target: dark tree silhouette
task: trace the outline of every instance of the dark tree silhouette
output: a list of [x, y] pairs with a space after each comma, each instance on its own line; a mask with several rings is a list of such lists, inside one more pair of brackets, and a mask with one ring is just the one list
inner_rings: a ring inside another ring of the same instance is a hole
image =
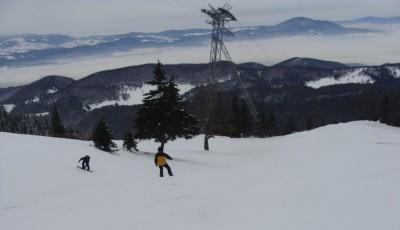
[[51, 135], [55, 137], [64, 137], [66, 132], [66, 130], [63, 124], [62, 123], [57, 106], [58, 105], [54, 104], [53, 109], [51, 116]]
[[199, 133], [198, 124], [198, 120], [187, 112], [184, 108], [183, 99], [179, 94], [179, 90], [173, 79], [167, 80], [165, 74], [159, 61], [155, 67], [153, 80], [147, 83], [155, 87], [155, 89], [150, 91], [144, 95], [143, 104], [139, 109], [137, 113], [137, 118], [135, 122], [136, 133], [135, 134], [135, 138], [140, 139], [155, 139], [156, 142], [160, 142], [162, 150], [167, 142], [181, 137], [188, 139], [193, 137]]
[[136, 151], [138, 151], [137, 147], [137, 143], [134, 139], [134, 137], [132, 133], [127, 133], [126, 135], [125, 133], [123, 144], [123, 148], [129, 151], [132, 151], [132, 149]]
[[94, 130], [92, 135], [92, 139], [95, 145], [95, 147], [99, 149], [107, 152], [111, 152], [115, 150], [116, 146], [116, 145], [112, 140], [112, 134], [110, 130], [108, 125], [104, 119], [101, 119], [97, 124]]

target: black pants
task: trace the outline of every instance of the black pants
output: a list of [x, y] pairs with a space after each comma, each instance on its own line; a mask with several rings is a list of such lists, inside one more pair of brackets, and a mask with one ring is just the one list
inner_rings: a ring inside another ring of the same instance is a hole
[[90, 167], [88, 162], [82, 161], [82, 167], [80, 168], [85, 169], [89, 171], [90, 171]]
[[167, 164], [163, 166], [159, 166], [160, 170], [160, 177], [163, 177], [163, 168], [165, 167], [168, 171], [169, 176], [173, 176], [172, 171], [169, 165]]

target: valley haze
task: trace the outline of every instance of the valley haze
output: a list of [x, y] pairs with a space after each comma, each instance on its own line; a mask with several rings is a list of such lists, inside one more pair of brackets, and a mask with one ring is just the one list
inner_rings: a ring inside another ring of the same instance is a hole
[[[201, 29], [192, 29], [190, 30], [166, 31], [159, 33], [138, 33], [82, 38], [64, 48], [58, 51], [51, 47], [36, 47], [34, 38], [30, 43], [22, 40], [16, 34], [16, 44], [12, 38], [3, 40], [3, 50], [3, 66], [0, 60], [0, 87], [16, 86], [26, 84], [48, 75], [61, 75], [79, 79], [98, 71], [160, 61], [166, 64], [189, 63], [207, 63], [209, 55], [209, 30]], [[273, 27], [279, 29], [285, 28], [279, 35], [268, 31], [268, 27], [239, 27], [233, 28], [237, 37], [228, 39], [227, 44], [234, 62], [238, 63], [251, 62], [257, 62], [269, 66], [292, 57], [310, 57], [320, 59], [337, 61], [348, 64], [369, 65], [379, 65], [387, 63], [399, 63], [400, 47], [397, 43], [400, 39], [400, 23], [374, 24], [368, 20], [365, 24], [361, 19], [347, 22], [342, 25], [329, 22], [301, 17], [297, 17], [285, 21]], [[96, 39], [115, 39], [136, 38], [142, 41], [132, 47], [128, 47], [120, 50], [101, 51], [101, 47], [107, 46], [109, 42], [98, 45]], [[14, 61], [16, 66], [7, 66], [7, 59], [13, 62], [13, 54], [21, 56], [25, 54], [20, 52], [28, 52], [34, 55], [41, 55], [24, 64], [24, 59]], [[100, 47], [100, 53], [85, 54], [85, 47]], [[79, 52], [72, 57], [63, 54], [71, 49]], [[60, 53], [53, 57], [46, 54], [47, 50]], [[327, 25], [334, 28], [328, 31], [320, 29]], [[341, 28], [357, 29], [350, 32], [345, 31]], [[13, 48], [6, 48], [8, 46], [15, 44]]]

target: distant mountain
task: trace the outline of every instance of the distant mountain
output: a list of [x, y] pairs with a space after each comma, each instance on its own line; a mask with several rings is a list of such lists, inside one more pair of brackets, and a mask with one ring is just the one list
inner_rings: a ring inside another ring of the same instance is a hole
[[311, 58], [304, 58], [294, 57], [279, 63], [275, 65], [277, 66], [294, 67], [308, 67], [312, 68], [329, 69], [336, 69], [349, 67], [344, 64], [337, 62], [320, 60]]
[[400, 16], [394, 17], [378, 17], [368, 16], [370, 17], [365, 17], [352, 20], [339, 21], [338, 23], [345, 24], [400, 24]]
[[[245, 63], [236, 65], [226, 62], [222, 62], [216, 80], [221, 96], [229, 97], [233, 94], [238, 94], [239, 98], [245, 97], [242, 90], [246, 89], [257, 105], [266, 105], [269, 109], [277, 105], [277, 109], [286, 111], [282, 116], [299, 113], [299, 106], [311, 100], [326, 100], [326, 115], [339, 121], [343, 120], [339, 115], [331, 113], [330, 109], [343, 103], [356, 103], [349, 105], [349, 113], [355, 105], [362, 106], [366, 104], [353, 102], [353, 96], [358, 97], [362, 93], [376, 88], [378, 95], [384, 93], [386, 89], [398, 90], [400, 86], [400, 64], [389, 64], [378, 66], [348, 67], [342, 63], [306, 58], [291, 58], [276, 65], [268, 67], [257, 63]], [[48, 115], [54, 103], [58, 104], [63, 120], [67, 126], [77, 128], [84, 132], [89, 134], [97, 119], [105, 116], [115, 129], [116, 137], [121, 137], [126, 130], [132, 127], [136, 109], [141, 102], [143, 94], [152, 88], [145, 83], [151, 79], [154, 64], [146, 64], [98, 72], [76, 81], [62, 76], [49, 76], [25, 86], [12, 88], [0, 89], [0, 103], [7, 111], [18, 114], [33, 115]], [[176, 65], [165, 65], [164, 68], [168, 76], [174, 76], [178, 86], [189, 104], [193, 102], [190, 108], [199, 116], [205, 114], [195, 102], [197, 90], [207, 86], [207, 81], [210, 75], [208, 64], [178, 64]], [[241, 80], [233, 79], [234, 72], [240, 74]], [[316, 104], [312, 109], [323, 108], [321, 104]], [[376, 100], [375, 94], [369, 94]], [[228, 108], [231, 103], [225, 103]]]
[[16, 87], [0, 88], [0, 102], [4, 101], [11, 97], [19, 90], [24, 86], [18, 86]]
[[[188, 29], [186, 30], [170, 30], [157, 33], [145, 33], [135, 32], [123, 34], [82, 37], [74, 37], [63, 35], [44, 35], [26, 34], [11, 36], [0, 36], [0, 67], [5, 66], [19, 67], [20, 66], [45, 64], [57, 62], [59, 60], [73, 60], [82, 57], [86, 58], [95, 55], [110, 55], [116, 52], [125, 52], [136, 49], [145, 48], [176, 47], [182, 47], [204, 45], [209, 43], [211, 30], [205, 29]], [[370, 30], [351, 28], [347, 28], [329, 21], [323, 21], [302, 17], [296, 17], [275, 25], [271, 26], [237, 27], [232, 29], [236, 37], [226, 39], [237, 39], [241, 40], [273, 38], [274, 37], [297, 36], [338, 35], [356, 33], [378, 32]]]
[[[0, 95], [0, 104], [12, 104], [12, 107], [21, 108], [26, 108], [31, 112], [28, 114], [48, 113], [48, 108], [57, 100], [50, 100], [43, 104], [41, 100], [44, 98], [48, 98], [65, 89], [68, 85], [72, 84], [75, 80], [66, 77], [60, 76], [48, 76], [25, 86], [10, 88], [6, 89], [14, 89], [1, 97]], [[45, 107], [46, 112], [42, 112]]]
[[317, 33], [326, 34], [350, 33], [364, 32], [364, 30], [350, 29], [329, 21], [315, 20], [309, 18], [303, 17], [296, 17], [283, 22], [271, 28], [273, 30], [290, 33], [306, 33], [319, 34]]

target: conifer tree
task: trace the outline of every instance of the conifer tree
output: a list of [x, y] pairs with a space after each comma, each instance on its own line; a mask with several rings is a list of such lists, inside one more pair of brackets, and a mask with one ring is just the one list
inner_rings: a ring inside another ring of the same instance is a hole
[[268, 135], [271, 136], [277, 135], [277, 124], [275, 114], [273, 111], [270, 111], [268, 118], [267, 125]]
[[155, 67], [153, 80], [147, 83], [155, 87], [155, 89], [150, 91], [144, 95], [143, 104], [138, 111], [138, 115], [135, 124], [136, 131], [135, 138], [140, 139], [155, 139], [156, 142], [160, 142], [162, 149], [168, 141], [183, 137], [187, 139], [193, 137], [199, 133], [199, 130], [197, 126], [198, 120], [184, 110], [183, 98], [179, 94], [179, 90], [173, 79], [167, 80], [167, 79], [159, 61]]
[[134, 140], [134, 137], [132, 133], [127, 133], [126, 135], [125, 133], [123, 144], [123, 148], [129, 151], [132, 151], [132, 149], [136, 151], [138, 151], [137, 146], [137, 142], [138, 141]]
[[240, 119], [239, 128], [241, 136], [248, 136], [251, 128], [250, 126], [251, 126], [250, 122], [249, 113], [246, 103], [243, 102], [241, 106], [240, 113]]
[[306, 124], [306, 130], [310, 130], [314, 128], [314, 125], [311, 119], [309, 117]]
[[96, 148], [100, 149], [107, 152], [112, 152], [116, 146], [116, 145], [112, 140], [112, 134], [108, 125], [104, 119], [100, 119], [97, 123], [92, 135], [92, 140], [94, 143]]
[[56, 104], [54, 104], [52, 113], [51, 122], [51, 135], [55, 137], [64, 137], [65, 135], [66, 130], [63, 124], [59, 115], [59, 112]]
[[291, 119], [289, 119], [286, 125], [285, 130], [286, 134], [291, 134], [297, 131], [295, 130], [297, 129], [295, 124], [293, 120]]
[[232, 99], [232, 103], [231, 107], [232, 113], [231, 118], [232, 116], [231, 121], [233, 128], [232, 128], [233, 130], [231, 136], [232, 137], [240, 137], [240, 125], [241, 121], [240, 118], [240, 109], [238, 101], [238, 96], [235, 94]]
[[385, 95], [381, 103], [380, 108], [380, 122], [384, 123], [389, 124], [389, 97], [386, 95]]

